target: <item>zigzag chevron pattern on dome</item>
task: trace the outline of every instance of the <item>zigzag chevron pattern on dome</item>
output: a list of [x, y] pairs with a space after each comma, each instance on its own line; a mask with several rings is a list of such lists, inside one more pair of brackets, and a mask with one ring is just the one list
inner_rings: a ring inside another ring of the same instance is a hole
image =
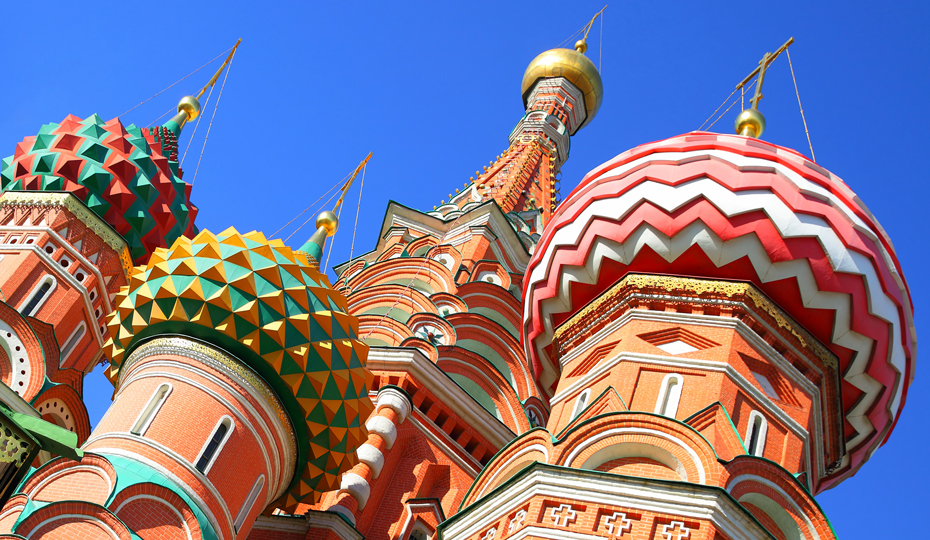
[[198, 210], [190, 201], [191, 186], [181, 180], [181, 172], [178, 166], [176, 136], [166, 128], [139, 128], [132, 125], [124, 127], [118, 118], [105, 123], [97, 114], [84, 120], [70, 114], [60, 124], [52, 123], [43, 126], [38, 135], [26, 138], [18, 144], [14, 155], [3, 160], [0, 175], [0, 191], [67, 191], [73, 193], [124, 237], [136, 263], [144, 262], [155, 248], [166, 246], [182, 235], [192, 236], [197, 233], [193, 223]]
[[525, 292], [524, 332], [527, 355], [543, 385], [549, 388], [559, 371], [548, 355], [554, 328], [629, 270], [752, 281], [838, 355], [844, 375], [843, 404], [846, 420], [847, 453], [839, 467], [823, 485], [826, 489], [852, 474], [867, 460], [891, 431], [912, 380], [916, 345], [910, 297], [890, 241], [875, 219], [842, 181], [795, 152], [754, 139], [706, 133], [693, 133], [631, 149], [592, 171], [559, 210], [547, 228], [529, 266]]
[[327, 278], [308, 263], [304, 254], [293, 251], [279, 240], [268, 240], [259, 232], [241, 234], [231, 228], [217, 235], [202, 230], [193, 240], [181, 236], [169, 249], [157, 248], [147, 263], [134, 269], [129, 286], [121, 290], [115, 302], [117, 308], [108, 321], [111, 337], [106, 346], [111, 360], [110, 378], [115, 381], [127, 354], [148, 336], [175, 333], [202, 339], [227, 350], [258, 372], [277, 392], [298, 435], [299, 455], [297, 476], [283, 504], [290, 509], [300, 502], [314, 501], [320, 492], [339, 488], [339, 476], [358, 461], [354, 450], [368, 438], [364, 422], [374, 408], [368, 395], [371, 375], [366, 366], [368, 347], [357, 338], [358, 318], [348, 315], [345, 297], [332, 289]]

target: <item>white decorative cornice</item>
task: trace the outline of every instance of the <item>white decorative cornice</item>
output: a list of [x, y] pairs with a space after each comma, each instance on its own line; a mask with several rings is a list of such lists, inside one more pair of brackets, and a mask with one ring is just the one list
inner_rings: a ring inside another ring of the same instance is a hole
[[[536, 464], [533, 469], [522, 473], [502, 489], [461, 511], [442, 531], [442, 540], [462, 540], [473, 537], [500, 520], [503, 513], [512, 510], [534, 498], [567, 499], [596, 506], [619, 507], [709, 521], [730, 540], [754, 540], [770, 537], [769, 533], [742, 507], [722, 489], [683, 482], [670, 482], [547, 466]], [[555, 529], [533, 526], [520, 530], [509, 539], [541, 538], [581, 540], [591, 538], [590, 534], [581, 534], [565, 529]]]
[[407, 372], [464, 422], [471, 426], [485, 437], [495, 448], [501, 448], [517, 436], [510, 429], [474, 400], [468, 393], [455, 383], [435, 364], [421, 352], [413, 348], [373, 347], [369, 350], [368, 367], [373, 371], [402, 371]]

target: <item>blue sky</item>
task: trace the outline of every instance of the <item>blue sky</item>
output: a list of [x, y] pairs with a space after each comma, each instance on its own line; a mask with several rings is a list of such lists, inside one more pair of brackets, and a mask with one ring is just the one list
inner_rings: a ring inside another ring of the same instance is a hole
[[[371, 150], [354, 249], [356, 254], [373, 248], [388, 199], [427, 211], [507, 147], [507, 136], [523, 111], [518, 89], [524, 68], [536, 54], [561, 44], [603, 6], [603, 1], [538, 1], [522, 3], [472, 2], [459, 6], [443, 3], [273, 2], [5, 3], [0, 54], [7, 75], [0, 89], [0, 142], [12, 155], [16, 142], [66, 115], [115, 117], [184, 76], [243, 37], [215, 116], [194, 187], [193, 201], [200, 207], [199, 226], [217, 231], [229, 226], [272, 233], [337, 183]], [[920, 341], [924, 341], [923, 310], [930, 300], [926, 277], [924, 205], [930, 194], [926, 169], [928, 105], [920, 96], [928, 84], [930, 8], [924, 3], [782, 1], [774, 4], [735, 2], [616, 2], [605, 11], [602, 41], [599, 21], [589, 35], [589, 58], [601, 64], [606, 96], [597, 118], [573, 139], [571, 156], [563, 171], [562, 191], [567, 194], [590, 169], [632, 146], [697, 129], [764, 54], [793, 36], [792, 57], [817, 161], [845, 180], [869, 206], [894, 241], [913, 295]], [[914, 533], [915, 519], [930, 506], [924, 486], [930, 476], [930, 464], [919, 456], [930, 440], [923, 426], [930, 404], [921, 366], [893, 437], [855, 477], [818, 498], [841, 538], [882, 538]], [[786, 58], [782, 55], [768, 71], [761, 108], [769, 123], [763, 139], [809, 153]], [[211, 66], [122, 117], [124, 123], [147, 125], [209, 79]], [[348, 259], [358, 188], [351, 192], [331, 263]], [[91, 422], [100, 418], [112, 392], [97, 372], [87, 382]], [[213, 109], [210, 103], [183, 167], [191, 181]], [[737, 105], [712, 129], [731, 133]], [[296, 233], [290, 244], [298, 248], [310, 231]]]

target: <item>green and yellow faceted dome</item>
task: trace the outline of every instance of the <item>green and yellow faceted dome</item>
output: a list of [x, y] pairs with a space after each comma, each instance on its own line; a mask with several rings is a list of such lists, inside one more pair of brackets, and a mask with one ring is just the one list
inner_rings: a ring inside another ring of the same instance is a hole
[[366, 366], [368, 347], [358, 339], [358, 319], [348, 314], [345, 296], [332, 289], [327, 277], [309, 263], [305, 254], [291, 250], [279, 240], [267, 240], [260, 232], [241, 234], [231, 228], [216, 235], [204, 230], [193, 239], [179, 237], [170, 248], [157, 248], [145, 265], [134, 268], [129, 285], [120, 291], [108, 323], [111, 339], [107, 344], [111, 365], [108, 376], [116, 382], [122, 363], [135, 346], [155, 335], [180, 334], [196, 338], [227, 350], [255, 370], [274, 389], [288, 413], [296, 432], [299, 450], [298, 468], [284, 503], [289, 508], [300, 502], [315, 502], [320, 493], [338, 488], [341, 474], [356, 464], [355, 450], [368, 438], [364, 423], [374, 408], [367, 394], [372, 378]]

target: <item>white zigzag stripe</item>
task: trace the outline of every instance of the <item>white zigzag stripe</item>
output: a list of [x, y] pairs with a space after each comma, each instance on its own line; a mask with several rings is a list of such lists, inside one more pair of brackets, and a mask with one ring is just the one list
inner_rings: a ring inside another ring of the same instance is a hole
[[[583, 271], [573, 268], [560, 277], [560, 297], [566, 299], [570, 281], [593, 283], [604, 256], [628, 264], [643, 246], [647, 245], [671, 262], [693, 244], [698, 244], [719, 267], [748, 254], [763, 283], [793, 276], [797, 279], [805, 307], [835, 310], [837, 317], [832, 341], [857, 352], [845, 379], [867, 394], [847, 416], [859, 434], [848, 444], [852, 448], [875, 429], [864, 415], [883, 386], [862, 371], [868, 362], [872, 340], [849, 330], [849, 300], [842, 294], [818, 291], [808, 263], [802, 260], [772, 264], [759, 240], [752, 234], [725, 243], [700, 223], [696, 223], [672, 239], [649, 227], [642, 228], [621, 246], [615, 242], [603, 241], [593, 246]], [[653, 182], [644, 182], [618, 198], [592, 202], [578, 218], [555, 234], [541, 262], [549, 262], [556, 246], [575, 244], [591, 218], [601, 216], [617, 219], [645, 200], [670, 212], [699, 197], [706, 197], [726, 215], [731, 216], [760, 209], [767, 214], [783, 237], [816, 237], [836, 270], [865, 276], [870, 293], [870, 311], [893, 325], [891, 363], [900, 374], [904, 371], [904, 352], [898, 337], [901, 323], [894, 302], [884, 294], [877, 274], [867, 258], [847, 249], [826, 222], [813, 216], [796, 214], [771, 192], [759, 190], [735, 193], [707, 178], [676, 186], [669, 186]], [[552, 331], [549, 314], [570, 309], [562, 300], [555, 298], [542, 303], [543, 321], [550, 336]], [[889, 413], [894, 417], [900, 405], [901, 387], [900, 382], [894, 387]], [[541, 263], [533, 269], [530, 286], [541, 279], [547, 265]], [[541, 337], [536, 346], [538, 354], [548, 362], [543, 348], [548, 340]], [[880, 437], [870, 450], [869, 455], [880, 442]]]
[[[656, 152], [609, 170], [587, 182], [592, 184], [603, 178], [617, 176], [656, 160], [667, 161], [684, 162], [705, 156], [709, 156], [731, 164], [739, 169], [758, 170], [776, 170], [783, 177], [796, 186], [804, 194], [823, 201], [842, 213], [851, 223], [853, 227], [874, 242], [878, 248], [886, 266], [902, 293], [905, 303], [905, 311], [908, 326], [913, 326], [910, 302], [904, 283], [892, 259], [881, 242], [878, 234], [858, 217], [841, 199], [820, 185], [807, 179], [785, 166], [769, 160], [744, 156], [729, 151], [704, 149], [699, 151], [681, 152]], [[539, 272], [547, 272], [550, 251], [535, 266], [531, 275], [531, 284], [539, 280]], [[587, 196], [583, 193], [576, 193], [562, 204], [567, 209], [578, 200]], [[608, 165], [623, 158], [622, 154], [604, 165]], [[868, 213], [868, 209], [861, 209]]]

